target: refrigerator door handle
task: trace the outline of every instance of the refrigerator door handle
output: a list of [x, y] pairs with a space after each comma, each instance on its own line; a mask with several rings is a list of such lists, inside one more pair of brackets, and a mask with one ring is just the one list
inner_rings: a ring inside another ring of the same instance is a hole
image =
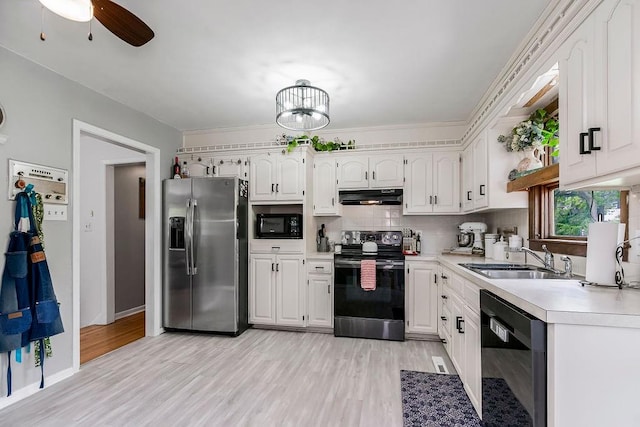
[[191, 236], [190, 240], [191, 248], [191, 269], [192, 275], [197, 275], [197, 261], [198, 257], [197, 250], [197, 242], [196, 240], [199, 235], [199, 231], [196, 227], [197, 221], [196, 222], [197, 210], [197, 205], [198, 207], [197, 199], [193, 199], [191, 209], [192, 210], [191, 217]]
[[191, 199], [187, 199], [186, 206], [186, 223], [184, 228], [185, 250], [185, 257], [186, 273], [189, 277], [191, 274], [191, 257], [190, 253], [191, 245], [191, 233], [190, 229], [191, 219], [190, 217], [191, 213]]

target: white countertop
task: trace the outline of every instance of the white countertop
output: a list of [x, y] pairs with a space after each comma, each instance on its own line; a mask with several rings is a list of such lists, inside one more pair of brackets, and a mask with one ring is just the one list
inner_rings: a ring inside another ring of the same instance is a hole
[[[452, 255], [438, 255], [437, 260], [445, 267], [482, 288], [490, 291], [527, 312], [549, 323], [556, 323], [624, 327], [640, 328], [640, 290], [582, 286], [578, 280], [544, 280], [528, 279], [524, 280], [502, 279], [489, 279], [458, 265], [460, 263], [484, 263], [486, 258]], [[496, 261], [488, 258], [485, 262], [496, 263]]]
[[333, 260], [334, 256], [334, 252], [307, 252], [307, 259], [320, 259], [324, 260], [328, 259]]

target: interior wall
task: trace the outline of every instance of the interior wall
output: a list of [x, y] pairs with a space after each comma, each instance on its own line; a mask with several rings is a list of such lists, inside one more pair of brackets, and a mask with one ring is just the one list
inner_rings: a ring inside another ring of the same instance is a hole
[[[381, 126], [377, 127], [336, 129], [329, 127], [316, 131], [312, 133], [328, 140], [333, 140], [337, 137], [344, 141], [355, 140], [357, 144], [381, 144], [432, 141], [455, 141], [460, 139], [467, 127], [464, 123], [454, 122], [450, 123], [438, 123], [414, 125]], [[250, 143], [274, 141], [277, 136], [284, 134], [295, 136], [301, 134], [294, 131], [289, 131], [275, 125], [269, 125], [235, 128], [215, 129], [191, 132], [184, 132], [183, 147], [194, 147], [220, 145], [234, 145]]]
[[[9, 138], [5, 144], [0, 144], [0, 164], [7, 165], [10, 158], [69, 170], [72, 180], [72, 122], [74, 118], [161, 149], [161, 163], [167, 165], [161, 178], [168, 178], [172, 158], [182, 139], [182, 134], [175, 129], [60, 76], [55, 73], [0, 47], [0, 98], [8, 119], [1, 132]], [[73, 364], [72, 331], [72, 219], [73, 205], [76, 201], [72, 199], [68, 205], [68, 221], [46, 221], [43, 226], [47, 244], [46, 254], [55, 290], [60, 306], [65, 332], [52, 337], [53, 356], [46, 361], [46, 375], [51, 376], [71, 368]], [[19, 395], [19, 390], [27, 385], [38, 384], [40, 380], [40, 370], [34, 366], [33, 353], [27, 355], [23, 354], [23, 364], [12, 364], [14, 394]], [[4, 248], [12, 225], [14, 203], [4, 198], [0, 198], [0, 236], [5, 236]], [[7, 189], [8, 179], [6, 173], [0, 173], [0, 188]], [[0, 371], [6, 372], [6, 356], [0, 359]], [[6, 383], [3, 379], [2, 383], [2, 394], [6, 396]], [[0, 267], [4, 268], [4, 257], [0, 257]]]
[[112, 179], [107, 179], [107, 162], [132, 161], [144, 162], [146, 156], [139, 152], [107, 142], [89, 135], [82, 134], [81, 138], [80, 153], [82, 161], [80, 173], [83, 178], [80, 184], [80, 211], [81, 215], [80, 254], [80, 327], [96, 324], [106, 324], [110, 322], [111, 314], [106, 312], [106, 296], [108, 267], [107, 234], [113, 231], [107, 225], [107, 185], [113, 185]]
[[145, 218], [139, 218], [139, 195], [138, 190], [139, 178], [145, 178], [145, 164], [140, 165], [119, 165], [114, 168], [114, 225], [115, 282], [115, 311], [116, 315], [145, 305], [145, 273], [144, 269], [145, 257]]

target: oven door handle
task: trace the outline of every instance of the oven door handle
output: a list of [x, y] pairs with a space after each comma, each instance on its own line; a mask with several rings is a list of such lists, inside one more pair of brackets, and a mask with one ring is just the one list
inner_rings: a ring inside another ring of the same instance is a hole
[[[392, 261], [376, 260], [376, 268], [391, 269], [404, 269], [404, 265], [405, 265], [404, 261]], [[359, 268], [361, 265], [361, 260], [341, 260], [339, 261], [335, 261], [335, 267], [338, 268], [344, 267], [348, 268], [357, 267]]]

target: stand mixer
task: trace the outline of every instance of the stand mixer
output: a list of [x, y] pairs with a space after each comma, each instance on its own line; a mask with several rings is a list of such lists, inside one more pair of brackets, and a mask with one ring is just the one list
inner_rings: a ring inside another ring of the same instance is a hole
[[453, 252], [464, 253], [484, 253], [483, 235], [487, 230], [487, 224], [480, 222], [465, 222], [458, 226], [460, 232], [458, 235], [458, 243], [459, 247], [453, 250]]

